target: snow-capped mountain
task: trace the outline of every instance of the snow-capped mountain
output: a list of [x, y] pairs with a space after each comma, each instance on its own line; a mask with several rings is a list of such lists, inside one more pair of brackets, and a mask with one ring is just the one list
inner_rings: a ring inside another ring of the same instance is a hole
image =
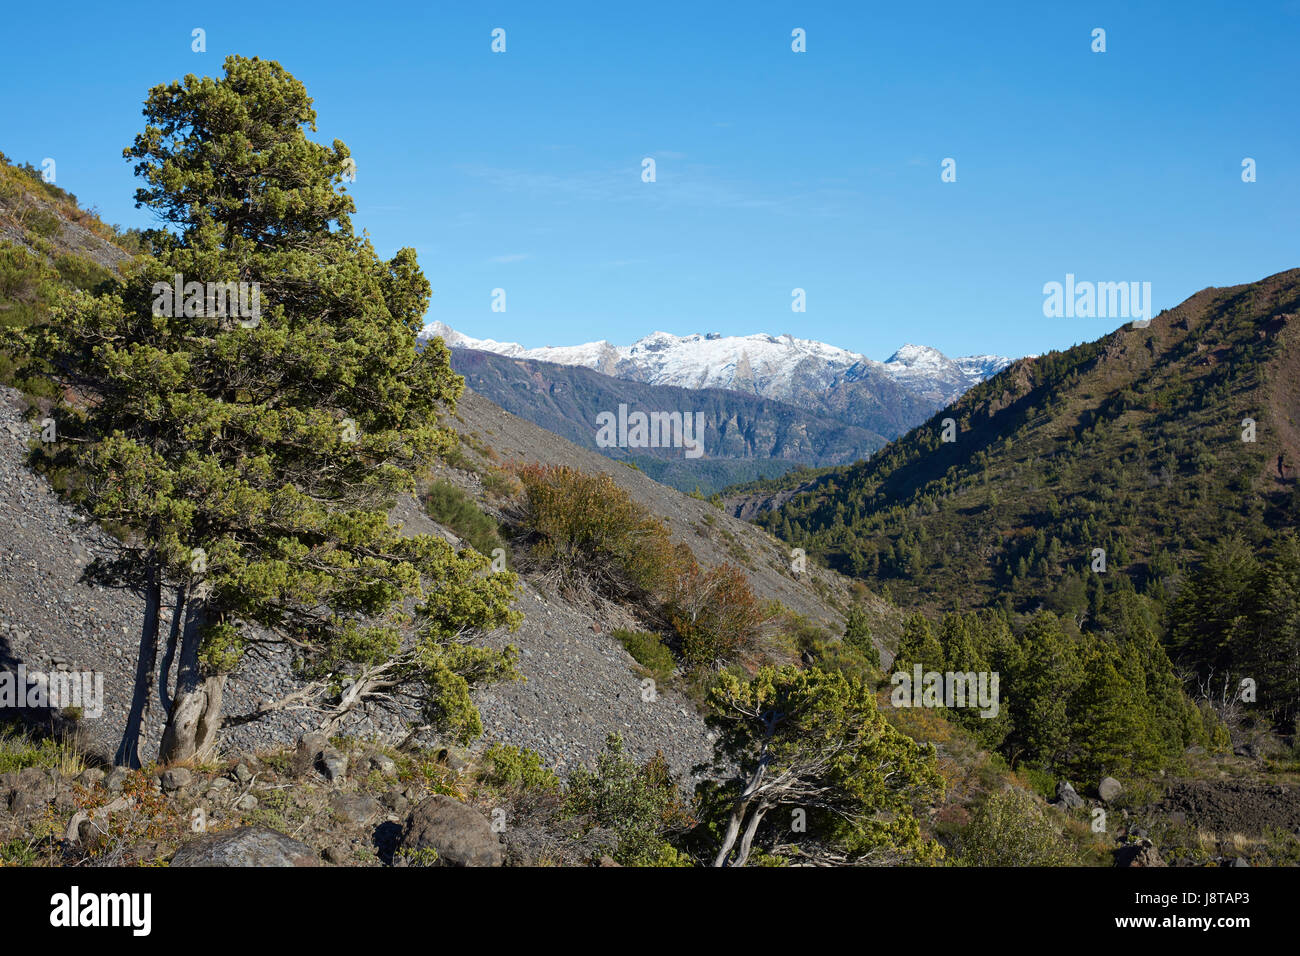
[[806, 407], [823, 405], [820, 395], [844, 383], [890, 380], [937, 408], [1011, 363], [1011, 359], [990, 355], [949, 358], [933, 348], [906, 344], [884, 363], [825, 343], [783, 335], [723, 336], [717, 333], [678, 336], [657, 331], [625, 347], [601, 341], [572, 346], [528, 348], [518, 344], [468, 337], [437, 321], [425, 326], [423, 337], [442, 337], [449, 347], [480, 350], [525, 359], [589, 368], [607, 375], [648, 384], [695, 388], [728, 388]]

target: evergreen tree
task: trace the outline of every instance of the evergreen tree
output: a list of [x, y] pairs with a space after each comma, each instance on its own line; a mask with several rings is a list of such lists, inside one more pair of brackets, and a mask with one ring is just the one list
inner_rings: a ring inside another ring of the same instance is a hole
[[[266, 640], [292, 646], [304, 679], [303, 700], [331, 710], [327, 728], [367, 698], [414, 693], [428, 722], [464, 738], [481, 730], [467, 691], [471, 683], [511, 675], [511, 656], [465, 644], [468, 633], [518, 621], [508, 604], [516, 581], [510, 573], [488, 574], [488, 560], [469, 549], [458, 554], [437, 535], [404, 536], [387, 519], [394, 496], [414, 490], [413, 474], [454, 446], [456, 435], [438, 423], [438, 413], [453, 409], [463, 387], [441, 342], [416, 348], [430, 289], [409, 248], [385, 262], [351, 227], [352, 200], [341, 186], [348, 149], [339, 141], [323, 146], [306, 138], [317, 116], [302, 84], [275, 62], [229, 57], [221, 79], [190, 77], [151, 90], [145, 105], [146, 127], [126, 153], [144, 183], [135, 197], [166, 225], [149, 236], [157, 255], [139, 258], [124, 281], [102, 295], [76, 294], [53, 320], [24, 332], [21, 345], [45, 362], [65, 401], [55, 410], [59, 441], [37, 455], [78, 475], [75, 498], [123, 539], [117, 570], [146, 594], [136, 697], [118, 761], [136, 764], [139, 732], [156, 668], [164, 587], [174, 594], [175, 616], [163, 661], [178, 668], [160, 753], [167, 762], [209, 751], [220, 727], [224, 678], [237, 664], [255, 625]], [[252, 719], [287, 703], [280, 700], [236, 719]], [[238, 311], [231, 300], [240, 282], [247, 283]]]

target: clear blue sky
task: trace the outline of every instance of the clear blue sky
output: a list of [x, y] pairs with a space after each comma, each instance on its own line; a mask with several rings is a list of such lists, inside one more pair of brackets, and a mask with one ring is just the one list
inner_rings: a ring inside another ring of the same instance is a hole
[[[952, 354], [1040, 352], [1096, 337], [1118, 324], [1112, 319], [1044, 319], [1042, 285], [1072, 272], [1082, 279], [1151, 281], [1156, 309], [1170, 307], [1204, 286], [1237, 284], [1300, 265], [1300, 2], [924, 4], [603, 3], [9, 4], [0, 67], [0, 149], [19, 162], [55, 158], [59, 184], [120, 225], [148, 225], [131, 200], [136, 183], [120, 153], [143, 124], [139, 108], [149, 86], [193, 73], [217, 74], [227, 53], [277, 59], [307, 85], [319, 114], [319, 138], [348, 142], [358, 163], [357, 218], [383, 254], [413, 245], [436, 292], [429, 314], [473, 335], [545, 346], [604, 338], [623, 344], [654, 330], [794, 333], [884, 358], [907, 340]], [[790, 312], [790, 289], [807, 289], [808, 312]], [[490, 312], [492, 288], [507, 289], [507, 313]], [[1258, 182], [1241, 182], [1242, 158], [1258, 161]], [[658, 182], [641, 182], [641, 160], [656, 158]], [[939, 181], [944, 157], [957, 161], [957, 183]], [[795, 26], [807, 30], [807, 53], [789, 49]], [[191, 52], [193, 27], [206, 29], [207, 53]], [[489, 51], [495, 27], [506, 29], [507, 53]], [[1090, 50], [1094, 27], [1107, 30], [1107, 53]]]

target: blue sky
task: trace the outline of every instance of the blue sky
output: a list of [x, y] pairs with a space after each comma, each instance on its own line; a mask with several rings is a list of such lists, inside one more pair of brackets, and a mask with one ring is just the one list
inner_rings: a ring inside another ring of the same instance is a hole
[[[0, 149], [19, 162], [55, 158], [59, 184], [119, 225], [148, 225], [148, 213], [132, 208], [135, 180], [120, 153], [141, 127], [140, 105], [149, 87], [190, 73], [217, 74], [227, 53], [277, 59], [307, 85], [319, 114], [319, 139], [348, 142], [358, 165], [356, 219], [384, 254], [413, 245], [435, 290], [429, 315], [472, 335], [547, 346], [604, 338], [623, 345], [651, 331], [796, 334], [884, 358], [904, 342], [932, 345], [950, 354], [1042, 352], [1098, 337], [1116, 320], [1044, 318], [1042, 284], [1071, 274], [1095, 281], [1150, 281], [1157, 311], [1209, 285], [1234, 285], [1300, 265], [1299, 0], [1251, 3], [927, 4], [690, 3], [346, 4], [11, 4], [0, 71]], [[1258, 182], [1241, 182], [1242, 158], [1257, 160]], [[491, 53], [491, 30], [506, 29], [506, 53]], [[791, 30], [806, 30], [807, 53], [791, 52]], [[955, 158], [957, 182], [940, 182], [940, 163]], [[194, 27], [206, 29], [207, 53], [190, 50]], [[491, 312], [491, 291], [506, 289], [507, 312]], [[641, 182], [644, 157], [656, 159], [657, 182]], [[806, 289], [807, 312], [789, 308], [794, 287]], [[1089, 49], [1097, 26], [1106, 29], [1106, 53]]]

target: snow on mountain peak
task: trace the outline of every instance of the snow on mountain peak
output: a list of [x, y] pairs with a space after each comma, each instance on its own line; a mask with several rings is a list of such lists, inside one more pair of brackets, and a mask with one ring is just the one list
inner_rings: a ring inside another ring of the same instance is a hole
[[778, 336], [762, 333], [730, 337], [716, 332], [680, 336], [657, 330], [628, 346], [615, 346], [604, 340], [573, 346], [526, 348], [520, 344], [468, 337], [437, 321], [424, 327], [422, 338], [441, 336], [449, 347], [484, 350], [508, 356], [590, 368], [608, 375], [651, 384], [695, 388], [729, 388], [788, 402], [798, 389], [830, 388], [849, 368], [868, 366], [887, 372], [900, 384], [935, 400], [948, 401], [1011, 363], [1001, 356], [973, 356], [951, 359], [931, 347], [906, 344], [882, 364], [855, 352], [813, 340], [797, 338], [787, 332]]

